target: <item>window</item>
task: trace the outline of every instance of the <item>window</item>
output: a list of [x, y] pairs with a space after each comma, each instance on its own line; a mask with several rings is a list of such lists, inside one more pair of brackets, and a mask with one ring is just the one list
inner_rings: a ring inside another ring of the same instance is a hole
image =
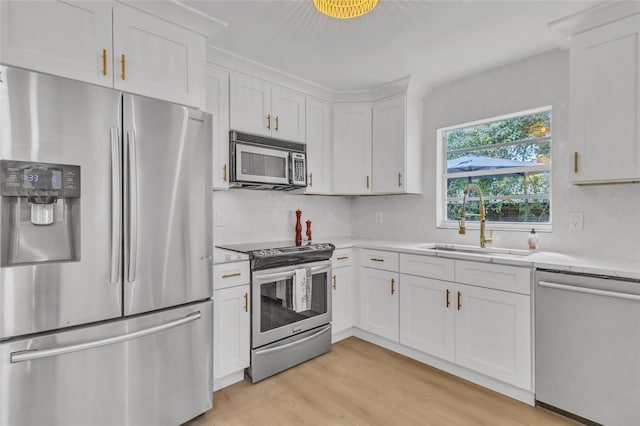
[[[464, 190], [471, 183], [478, 185], [482, 191], [487, 222], [491, 222], [492, 227], [503, 228], [545, 227], [550, 225], [551, 195], [551, 107], [537, 109], [446, 128], [438, 130], [439, 151], [442, 170], [440, 182], [439, 225], [443, 227], [456, 225], [461, 213]], [[479, 213], [479, 194], [471, 190], [467, 197], [466, 213]], [[479, 216], [467, 216], [467, 221], [479, 221]]]

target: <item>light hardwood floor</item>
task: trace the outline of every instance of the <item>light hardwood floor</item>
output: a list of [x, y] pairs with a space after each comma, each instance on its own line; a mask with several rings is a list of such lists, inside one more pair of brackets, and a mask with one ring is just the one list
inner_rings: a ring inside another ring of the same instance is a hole
[[575, 422], [540, 408], [532, 407], [359, 339], [352, 337], [334, 345], [331, 352], [253, 385], [247, 380], [214, 393], [214, 408], [185, 425], [192, 426], [238, 425], [501, 425], [577, 425]]

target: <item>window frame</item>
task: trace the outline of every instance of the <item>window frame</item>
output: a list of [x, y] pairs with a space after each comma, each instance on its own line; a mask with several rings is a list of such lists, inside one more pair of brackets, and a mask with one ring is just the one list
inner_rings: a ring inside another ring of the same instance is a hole
[[[447, 181], [451, 176], [447, 173], [446, 144], [445, 136], [448, 131], [485, 124], [487, 123], [506, 120], [543, 112], [553, 112], [552, 105], [545, 106], [521, 111], [440, 128], [436, 130], [437, 163], [436, 168], [436, 227], [440, 229], [458, 229], [458, 222], [454, 220], [447, 220], [446, 214], [447, 200]], [[533, 222], [502, 222], [486, 221], [487, 229], [521, 231], [529, 232], [534, 227], [536, 231], [547, 232], [552, 232], [552, 221], [553, 197], [552, 193], [553, 181], [553, 172], [552, 168], [553, 156], [553, 113], [551, 119], [551, 130], [549, 136], [538, 138], [526, 139], [533, 142], [537, 139], [549, 139], [551, 146], [551, 153], [549, 162], [544, 165], [529, 167], [523, 167], [505, 168], [501, 170], [506, 174], [517, 172], [523, 170], [530, 172], [549, 172], [549, 223]], [[464, 172], [463, 177], [475, 176], [497, 175], [495, 170]], [[466, 229], [480, 229], [479, 221], [466, 221]], [[480, 199], [471, 191], [471, 197], [467, 197], [468, 201]], [[514, 140], [513, 144], [522, 143]], [[455, 174], [459, 176], [460, 172]]]

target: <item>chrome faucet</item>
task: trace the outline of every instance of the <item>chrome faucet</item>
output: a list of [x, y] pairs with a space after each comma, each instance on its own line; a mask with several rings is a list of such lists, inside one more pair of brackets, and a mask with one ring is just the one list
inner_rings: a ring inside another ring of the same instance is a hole
[[[493, 231], [491, 229], [489, 238], [486, 237], [485, 232], [485, 211], [482, 192], [479, 186], [475, 184], [470, 184], [463, 190], [464, 194], [462, 206], [462, 210], [459, 222], [459, 234], [466, 234], [466, 222], [465, 220], [466, 216], [479, 216], [480, 220], [480, 247], [484, 248], [487, 243], [492, 243], [493, 239], [492, 238]], [[480, 201], [479, 214], [466, 214], [465, 209], [467, 195], [472, 188], [477, 191], [479, 195]]]

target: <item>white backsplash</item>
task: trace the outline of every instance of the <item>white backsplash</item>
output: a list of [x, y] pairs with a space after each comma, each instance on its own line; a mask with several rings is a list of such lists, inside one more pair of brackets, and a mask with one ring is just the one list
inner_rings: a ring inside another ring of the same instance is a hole
[[[436, 88], [425, 97], [424, 109], [425, 133], [424, 166], [424, 194], [417, 195], [354, 198], [351, 211], [352, 236], [365, 238], [439, 242], [476, 245], [478, 241], [478, 230], [471, 230], [465, 235], [459, 235], [456, 229], [440, 229], [436, 227], [435, 193], [436, 187], [436, 129], [453, 125], [549, 105], [553, 107], [552, 126], [553, 138], [552, 177], [552, 232], [540, 232], [540, 249], [573, 253], [630, 257], [640, 260], [640, 184], [635, 184], [579, 187], [569, 183], [571, 159], [572, 153], [568, 144], [569, 56], [567, 51], [555, 50], [550, 52], [532, 57]], [[493, 246], [526, 249], [528, 231], [495, 231]], [[569, 211], [581, 211], [585, 217], [583, 231], [569, 230]], [[376, 223], [375, 212], [382, 212], [383, 223]]]
[[324, 238], [335, 236], [347, 236], [351, 234], [350, 208], [350, 198], [338, 197], [295, 195], [281, 192], [234, 189], [227, 191], [214, 191], [214, 244], [290, 240], [295, 240], [296, 210], [300, 209], [302, 213], [301, 221], [303, 226], [302, 234], [304, 238], [306, 229], [305, 220], [312, 220], [312, 237], [313, 241], [320, 241]]

